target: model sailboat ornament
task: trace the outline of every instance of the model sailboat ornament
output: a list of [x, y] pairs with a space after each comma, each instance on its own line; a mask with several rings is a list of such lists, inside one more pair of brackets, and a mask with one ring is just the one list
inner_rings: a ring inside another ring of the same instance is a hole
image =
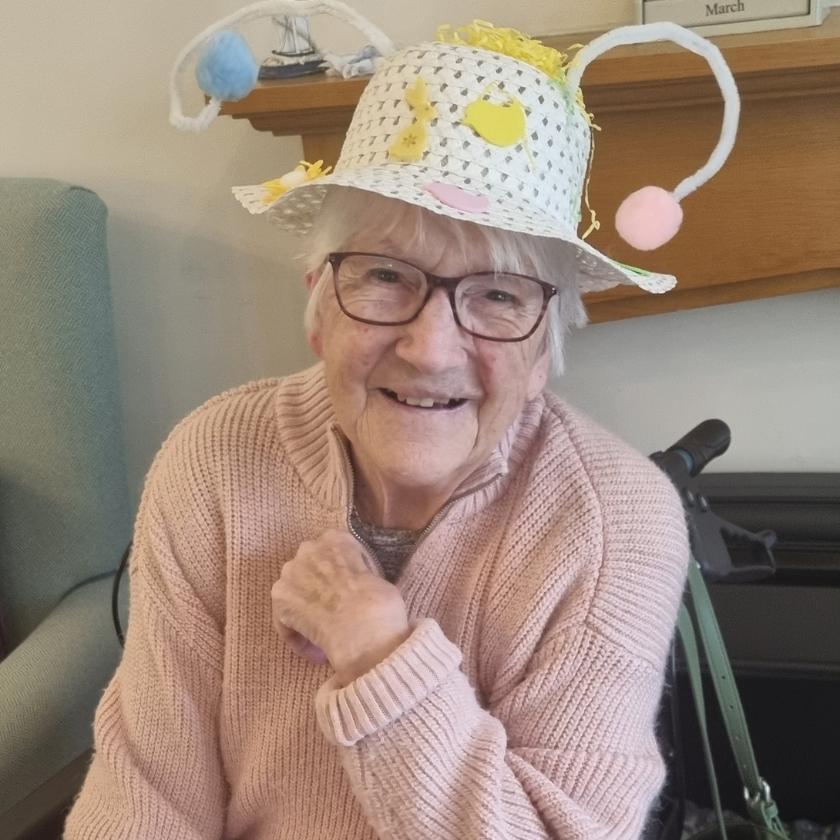
[[272, 21], [279, 31], [279, 49], [272, 50], [270, 55], [261, 65], [258, 78], [264, 80], [287, 78], [322, 72], [323, 57], [313, 42], [310, 31], [308, 18], [285, 15], [272, 17]]

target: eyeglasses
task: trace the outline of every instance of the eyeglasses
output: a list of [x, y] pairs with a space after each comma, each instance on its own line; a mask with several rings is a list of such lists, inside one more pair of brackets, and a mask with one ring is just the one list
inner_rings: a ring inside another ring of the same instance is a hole
[[456, 323], [467, 333], [486, 340], [511, 342], [523, 341], [533, 334], [542, 320], [549, 301], [559, 291], [553, 285], [525, 275], [502, 272], [481, 272], [450, 278], [434, 275], [408, 263], [384, 255], [356, 252], [331, 253], [327, 258], [333, 270], [334, 287], [340, 308], [348, 317], [367, 324], [389, 326], [408, 324], [417, 318], [437, 287], [446, 289]]

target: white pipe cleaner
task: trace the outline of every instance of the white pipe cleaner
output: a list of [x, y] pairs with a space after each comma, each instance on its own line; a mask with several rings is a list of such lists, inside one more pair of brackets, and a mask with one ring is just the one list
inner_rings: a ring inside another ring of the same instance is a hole
[[683, 179], [671, 193], [657, 186], [646, 186], [628, 196], [621, 204], [616, 214], [615, 227], [624, 240], [639, 250], [653, 250], [670, 240], [676, 233], [682, 221], [682, 211], [679, 202], [714, 176], [724, 164], [733, 147], [737, 131], [740, 111], [740, 100], [733, 76], [720, 51], [713, 43], [685, 28], [670, 22], [659, 23], [617, 28], [595, 39], [577, 53], [567, 73], [567, 83], [573, 97], [579, 87], [582, 74], [590, 62], [616, 46], [667, 40], [675, 43], [704, 58], [709, 65], [719, 85], [724, 101], [724, 113], [720, 137], [716, 146], [708, 160], [698, 171]]
[[170, 123], [181, 130], [196, 131], [205, 130], [219, 113], [223, 99], [214, 95], [196, 117], [184, 116], [178, 85], [179, 75], [185, 63], [198, 51], [220, 33], [235, 25], [258, 19], [286, 15], [310, 17], [319, 14], [327, 14], [348, 23], [365, 35], [383, 57], [394, 53], [394, 44], [378, 27], [351, 8], [338, 0], [264, 0], [243, 8], [211, 25], [190, 41], [179, 53], [170, 75]]

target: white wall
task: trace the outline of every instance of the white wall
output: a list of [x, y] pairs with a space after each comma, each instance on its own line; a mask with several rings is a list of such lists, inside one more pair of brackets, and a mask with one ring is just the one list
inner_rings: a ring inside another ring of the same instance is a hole
[[726, 305], [585, 327], [569, 344], [567, 372], [553, 388], [647, 453], [666, 447], [700, 421], [715, 416], [727, 421], [732, 431], [731, 449], [711, 468], [718, 471], [840, 471], [840, 288], [826, 291]]
[[[136, 493], [157, 446], [175, 421], [210, 395], [248, 379], [291, 372], [311, 361], [299, 323], [305, 297], [292, 256], [295, 243], [242, 211], [229, 194], [230, 185], [258, 182], [290, 170], [302, 154], [299, 141], [257, 133], [247, 123], [221, 118], [202, 135], [181, 134], [167, 125], [167, 77], [177, 51], [202, 28], [242, 5], [231, 0], [129, 3], [125, 0], [80, 0], [70, 3], [31, 0], [0, 5], [0, 175], [55, 177], [96, 189], [109, 206], [112, 281], [131, 482]], [[657, 449], [702, 417], [719, 414], [735, 427], [736, 443], [721, 469], [840, 470], [840, 453], [835, 441], [840, 415], [840, 344], [835, 327], [840, 311], [840, 293], [832, 291], [590, 327], [572, 340], [568, 374], [555, 387], [642, 449]], [[422, 3], [359, 1], [355, 4], [399, 42], [431, 36], [438, 22], [461, 23], [477, 17], [539, 33], [592, 29], [631, 21], [633, 0], [599, 0], [585, 4], [544, 0], [515, 4], [505, 0], [426, 0]], [[354, 44], [353, 36], [322, 25], [315, 28], [328, 50]], [[258, 41], [268, 36], [251, 29]]]

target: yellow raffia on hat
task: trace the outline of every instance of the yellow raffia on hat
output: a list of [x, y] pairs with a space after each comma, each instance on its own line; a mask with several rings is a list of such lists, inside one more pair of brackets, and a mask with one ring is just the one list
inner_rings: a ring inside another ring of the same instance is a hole
[[[591, 233], [600, 229], [600, 222], [597, 218], [597, 214], [594, 208], [591, 207], [589, 197], [589, 187], [594, 156], [594, 134], [590, 134], [590, 146], [586, 177], [584, 187], [584, 197], [585, 205], [590, 215], [590, 222], [585, 232], [581, 235], [581, 239], [586, 240]], [[593, 128], [601, 129], [593, 124]]]
[[492, 23], [475, 19], [471, 24], [455, 28], [448, 24], [438, 26], [436, 40], [447, 44], [467, 45], [500, 53], [527, 63], [541, 70], [553, 79], [564, 81], [568, 57], [564, 53], [549, 47], [517, 30], [512, 28], [495, 27]]
[[[573, 56], [548, 46], [514, 28], [497, 27], [489, 22], [477, 19], [471, 23], [460, 27], [453, 27], [449, 24], [439, 25], [436, 35], [436, 40], [448, 44], [473, 46], [502, 54], [522, 61], [542, 71], [554, 81], [562, 85], [566, 80], [567, 70], [573, 60]], [[587, 111], [580, 88], [578, 87], [575, 98], [589, 125], [594, 127], [593, 114]], [[576, 52], [582, 48], [583, 44], [573, 44], [566, 49]]]

